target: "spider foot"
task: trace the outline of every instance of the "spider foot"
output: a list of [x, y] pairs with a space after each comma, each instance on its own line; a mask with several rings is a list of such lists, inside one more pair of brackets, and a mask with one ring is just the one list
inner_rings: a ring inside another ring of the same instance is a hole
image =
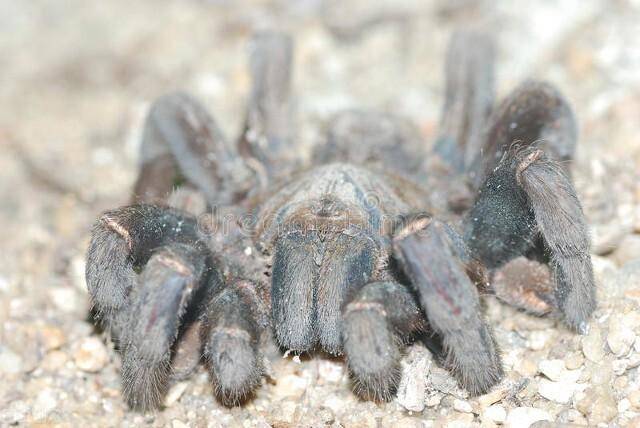
[[204, 344], [204, 355], [214, 388], [215, 395], [225, 406], [235, 406], [245, 401], [260, 384], [263, 372], [262, 356], [258, 348], [260, 335], [265, 325], [266, 311], [253, 283], [249, 281], [239, 280], [227, 288], [214, 298], [209, 305], [204, 317], [204, 327], [202, 331], [202, 340]]
[[353, 298], [343, 309], [343, 323], [344, 351], [356, 394], [362, 398], [377, 401], [389, 401], [395, 394], [400, 381], [401, 371], [400, 360], [402, 345], [414, 335], [425, 330], [424, 318], [413, 296], [406, 287], [394, 282], [374, 282], [368, 284], [358, 291]]

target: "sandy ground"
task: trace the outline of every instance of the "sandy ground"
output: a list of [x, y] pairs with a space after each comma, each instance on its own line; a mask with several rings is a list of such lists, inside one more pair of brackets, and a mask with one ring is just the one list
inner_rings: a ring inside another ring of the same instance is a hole
[[[640, 426], [640, 62], [640, 3], [636, 1], [487, 2], [470, 0], [434, 1], [403, 0], [386, 4], [363, 1], [127, 1], [89, 2], [80, 0], [0, 1], [0, 225], [0, 425], [73, 426], [327, 426], [364, 427], [493, 426], [503, 424], [516, 427], [565, 425]], [[501, 95], [526, 77], [546, 78], [561, 88], [575, 107], [580, 124], [581, 137], [574, 178], [591, 225], [599, 304], [589, 335], [578, 337], [553, 320], [524, 315], [488, 297], [488, 314], [503, 352], [507, 378], [489, 395], [470, 399], [420, 345], [411, 348], [405, 361], [406, 377], [398, 400], [382, 405], [358, 401], [352, 393], [342, 361], [318, 358], [300, 362], [278, 356], [270, 358], [270, 374], [254, 400], [242, 408], [226, 409], [214, 400], [205, 370], [172, 388], [163, 411], [146, 414], [130, 412], [120, 398], [119, 357], [87, 320], [88, 300], [84, 278], [84, 256], [90, 225], [101, 210], [126, 203], [135, 176], [141, 123], [152, 99], [178, 87], [194, 93], [208, 106], [229, 136], [239, 129], [249, 84], [246, 68], [247, 42], [255, 29], [274, 28], [289, 30], [296, 41], [295, 87], [302, 142], [310, 144], [331, 112], [358, 105], [406, 115], [417, 124], [428, 142], [433, 140], [443, 93], [443, 57], [447, 39], [453, 29], [472, 25], [494, 30], [499, 45], [498, 86]]]

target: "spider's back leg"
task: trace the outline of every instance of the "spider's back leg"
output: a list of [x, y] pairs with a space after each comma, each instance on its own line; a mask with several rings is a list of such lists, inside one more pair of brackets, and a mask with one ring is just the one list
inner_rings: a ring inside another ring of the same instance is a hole
[[141, 147], [141, 161], [140, 172], [134, 187], [133, 199], [137, 202], [164, 202], [177, 182], [184, 180], [203, 194], [208, 204], [229, 204], [247, 192], [253, 183], [253, 173], [227, 141], [213, 119], [202, 105], [195, 98], [183, 93], [171, 93], [158, 98], [151, 107], [145, 123]]
[[493, 107], [494, 97], [494, 73], [495, 51], [493, 40], [487, 34], [476, 31], [459, 31], [452, 36], [447, 52], [445, 72], [446, 80], [445, 98], [440, 120], [439, 135], [434, 148], [435, 152], [450, 165], [455, 172], [460, 173], [468, 169], [482, 149], [484, 127]]
[[596, 304], [594, 282], [590, 254], [590, 245], [585, 217], [569, 174], [566, 162], [572, 158], [576, 140], [576, 128], [574, 116], [566, 100], [549, 84], [528, 81], [515, 90], [494, 113], [486, 138], [484, 154], [478, 156], [476, 171], [481, 171], [484, 177], [474, 205], [465, 219], [465, 239], [476, 256], [492, 269], [501, 269], [519, 257], [524, 256], [549, 264], [553, 274], [554, 304], [561, 310], [568, 325], [579, 331], [584, 331]]
[[252, 81], [252, 86], [248, 101], [244, 128], [238, 141], [239, 152], [257, 171], [260, 179], [264, 180], [276, 176], [285, 176], [296, 168], [300, 160], [297, 151], [291, 147], [295, 142], [296, 128], [293, 115], [292, 86], [293, 41], [287, 34], [271, 31], [265, 31], [256, 34], [251, 41], [250, 48], [249, 69]]

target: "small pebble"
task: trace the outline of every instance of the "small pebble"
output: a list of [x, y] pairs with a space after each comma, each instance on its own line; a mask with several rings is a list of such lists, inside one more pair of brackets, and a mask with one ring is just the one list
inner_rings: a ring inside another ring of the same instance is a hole
[[173, 385], [166, 394], [164, 403], [166, 407], [170, 407], [178, 401], [183, 394], [187, 388], [189, 383], [185, 381], [186, 382], [179, 382]]
[[531, 333], [527, 342], [528, 347], [533, 350], [540, 350], [544, 349], [551, 336], [547, 331], [543, 330], [536, 330]]
[[617, 409], [619, 413], [623, 413], [630, 409], [631, 407], [630, 399], [629, 401], [626, 397], [618, 402]]
[[[472, 424], [474, 419], [474, 415], [469, 413], [458, 413], [448, 417], [448, 421], [445, 426], [447, 428], [468, 428]], [[416, 427], [415, 421], [411, 427]]]
[[619, 357], [627, 355], [636, 338], [635, 334], [629, 321], [624, 315], [618, 314], [613, 314], [609, 320], [609, 331], [607, 337], [607, 345], [613, 354]]
[[23, 369], [23, 362], [21, 357], [17, 354], [13, 352], [6, 348], [0, 348], [0, 373], [9, 374], [15, 374], [20, 373]]
[[323, 403], [323, 407], [331, 410], [335, 414], [341, 414], [345, 409], [347, 402], [342, 398], [335, 396], [329, 396]]
[[57, 407], [58, 403], [55, 392], [50, 389], [44, 389], [38, 393], [32, 409], [34, 419], [39, 420], [44, 419]]
[[274, 388], [274, 393], [276, 396], [281, 398], [286, 397], [300, 397], [304, 393], [307, 388], [307, 380], [300, 376], [293, 374], [289, 374], [281, 377], [276, 380], [277, 382]]
[[583, 366], [584, 362], [584, 356], [581, 352], [577, 351], [578, 352], [572, 352], [566, 357], [564, 361], [565, 367], [569, 370], [574, 370], [579, 368]]
[[39, 329], [40, 336], [42, 344], [45, 350], [48, 351], [60, 348], [66, 341], [65, 335], [61, 329], [55, 326], [45, 325]]
[[538, 386], [538, 393], [543, 397], [549, 400], [562, 404], [567, 404], [571, 399], [576, 389], [576, 385], [568, 382], [555, 382], [545, 379], [540, 379]]
[[636, 410], [640, 410], [640, 390], [637, 389], [630, 392], [627, 397], [632, 407]]
[[485, 409], [483, 413], [483, 420], [487, 419], [495, 423], [501, 424], [506, 421], [507, 413], [504, 407], [496, 404], [497, 405], [492, 405]]
[[582, 350], [585, 357], [589, 360], [595, 363], [599, 363], [603, 359], [605, 354], [604, 349], [604, 342], [600, 328], [596, 325], [592, 325], [588, 334], [582, 338]]
[[63, 312], [70, 313], [77, 312], [85, 308], [85, 298], [83, 295], [82, 300], [75, 289], [71, 287], [56, 287], [49, 290], [49, 296], [56, 307]]
[[640, 253], [640, 235], [634, 234], [627, 234], [621, 241], [617, 249], [612, 256], [613, 260], [615, 260], [618, 266], [622, 266], [629, 261], [636, 259]]
[[517, 373], [524, 377], [530, 377], [534, 376], [537, 372], [538, 368], [536, 364], [532, 359], [525, 357], [521, 358], [516, 364], [514, 368]]
[[68, 360], [67, 355], [65, 352], [59, 350], [55, 350], [48, 353], [44, 358], [40, 366], [43, 370], [50, 371], [56, 371], [61, 369], [65, 364]]
[[102, 341], [95, 337], [89, 337], [81, 340], [74, 354], [74, 361], [77, 367], [86, 372], [98, 372], [106, 365], [109, 360], [108, 352]]
[[507, 382], [503, 382], [495, 387], [488, 393], [478, 397], [478, 403], [481, 408], [485, 408], [501, 400], [506, 396], [510, 386]]
[[609, 423], [617, 414], [617, 403], [612, 395], [609, 387], [605, 385], [590, 388], [583, 393], [577, 401], [576, 406], [578, 410], [588, 417], [590, 425], [596, 425], [602, 423]]
[[505, 426], [508, 428], [529, 428], [534, 423], [540, 421], [553, 421], [551, 414], [544, 410], [531, 407], [519, 407], [512, 409], [508, 413], [505, 422]]
[[540, 372], [548, 378], [553, 381], [559, 381], [564, 373], [565, 371], [565, 364], [563, 360], [556, 359], [554, 360], [543, 360], [539, 363], [538, 368]]
[[403, 364], [403, 373], [397, 394], [397, 402], [406, 409], [410, 411], [421, 412], [425, 406], [426, 384], [431, 362], [425, 355], [413, 355], [413, 360], [406, 364]]
[[456, 411], [464, 413], [471, 413], [472, 411], [472, 407], [470, 403], [464, 400], [456, 399], [455, 399], [453, 403], [453, 407]]
[[612, 363], [612, 368], [615, 375], [620, 376], [625, 373], [629, 366], [629, 362], [631, 362], [627, 359], [621, 359], [619, 360], [614, 360]]
[[332, 383], [339, 383], [343, 379], [345, 372], [345, 366], [343, 363], [334, 361], [327, 360], [325, 361], [320, 361], [318, 364], [318, 374], [320, 378], [327, 382]]

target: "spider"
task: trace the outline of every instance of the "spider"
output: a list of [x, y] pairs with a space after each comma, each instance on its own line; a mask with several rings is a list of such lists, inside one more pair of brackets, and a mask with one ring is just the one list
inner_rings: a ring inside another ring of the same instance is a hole
[[200, 102], [180, 92], [162, 96], [150, 108], [142, 137], [140, 170], [130, 205], [102, 213], [94, 225], [87, 255], [86, 278], [97, 320], [107, 327], [122, 358], [123, 393], [131, 408], [157, 408], [172, 379], [188, 375], [202, 359], [210, 374], [215, 395], [226, 406], [240, 405], [259, 387], [264, 371], [261, 343], [272, 332], [280, 349], [300, 353], [316, 350], [344, 356], [357, 396], [379, 401], [392, 399], [400, 379], [400, 358], [405, 345], [429, 337], [442, 362], [471, 394], [484, 394], [504, 377], [500, 356], [491, 328], [484, 319], [480, 295], [489, 293], [527, 312], [558, 315], [574, 332], [585, 333], [596, 304], [587, 225], [568, 170], [577, 138], [575, 119], [567, 101], [551, 84], [527, 80], [494, 107], [494, 49], [492, 39], [482, 32], [455, 32], [447, 51], [445, 99], [438, 138], [430, 150], [410, 122], [388, 114], [356, 110], [339, 113], [328, 122], [325, 137], [313, 149], [312, 162], [301, 161], [291, 118], [291, 70], [293, 43], [287, 34], [260, 32], [252, 40], [250, 58], [252, 84], [245, 124], [237, 143], [230, 145]]

